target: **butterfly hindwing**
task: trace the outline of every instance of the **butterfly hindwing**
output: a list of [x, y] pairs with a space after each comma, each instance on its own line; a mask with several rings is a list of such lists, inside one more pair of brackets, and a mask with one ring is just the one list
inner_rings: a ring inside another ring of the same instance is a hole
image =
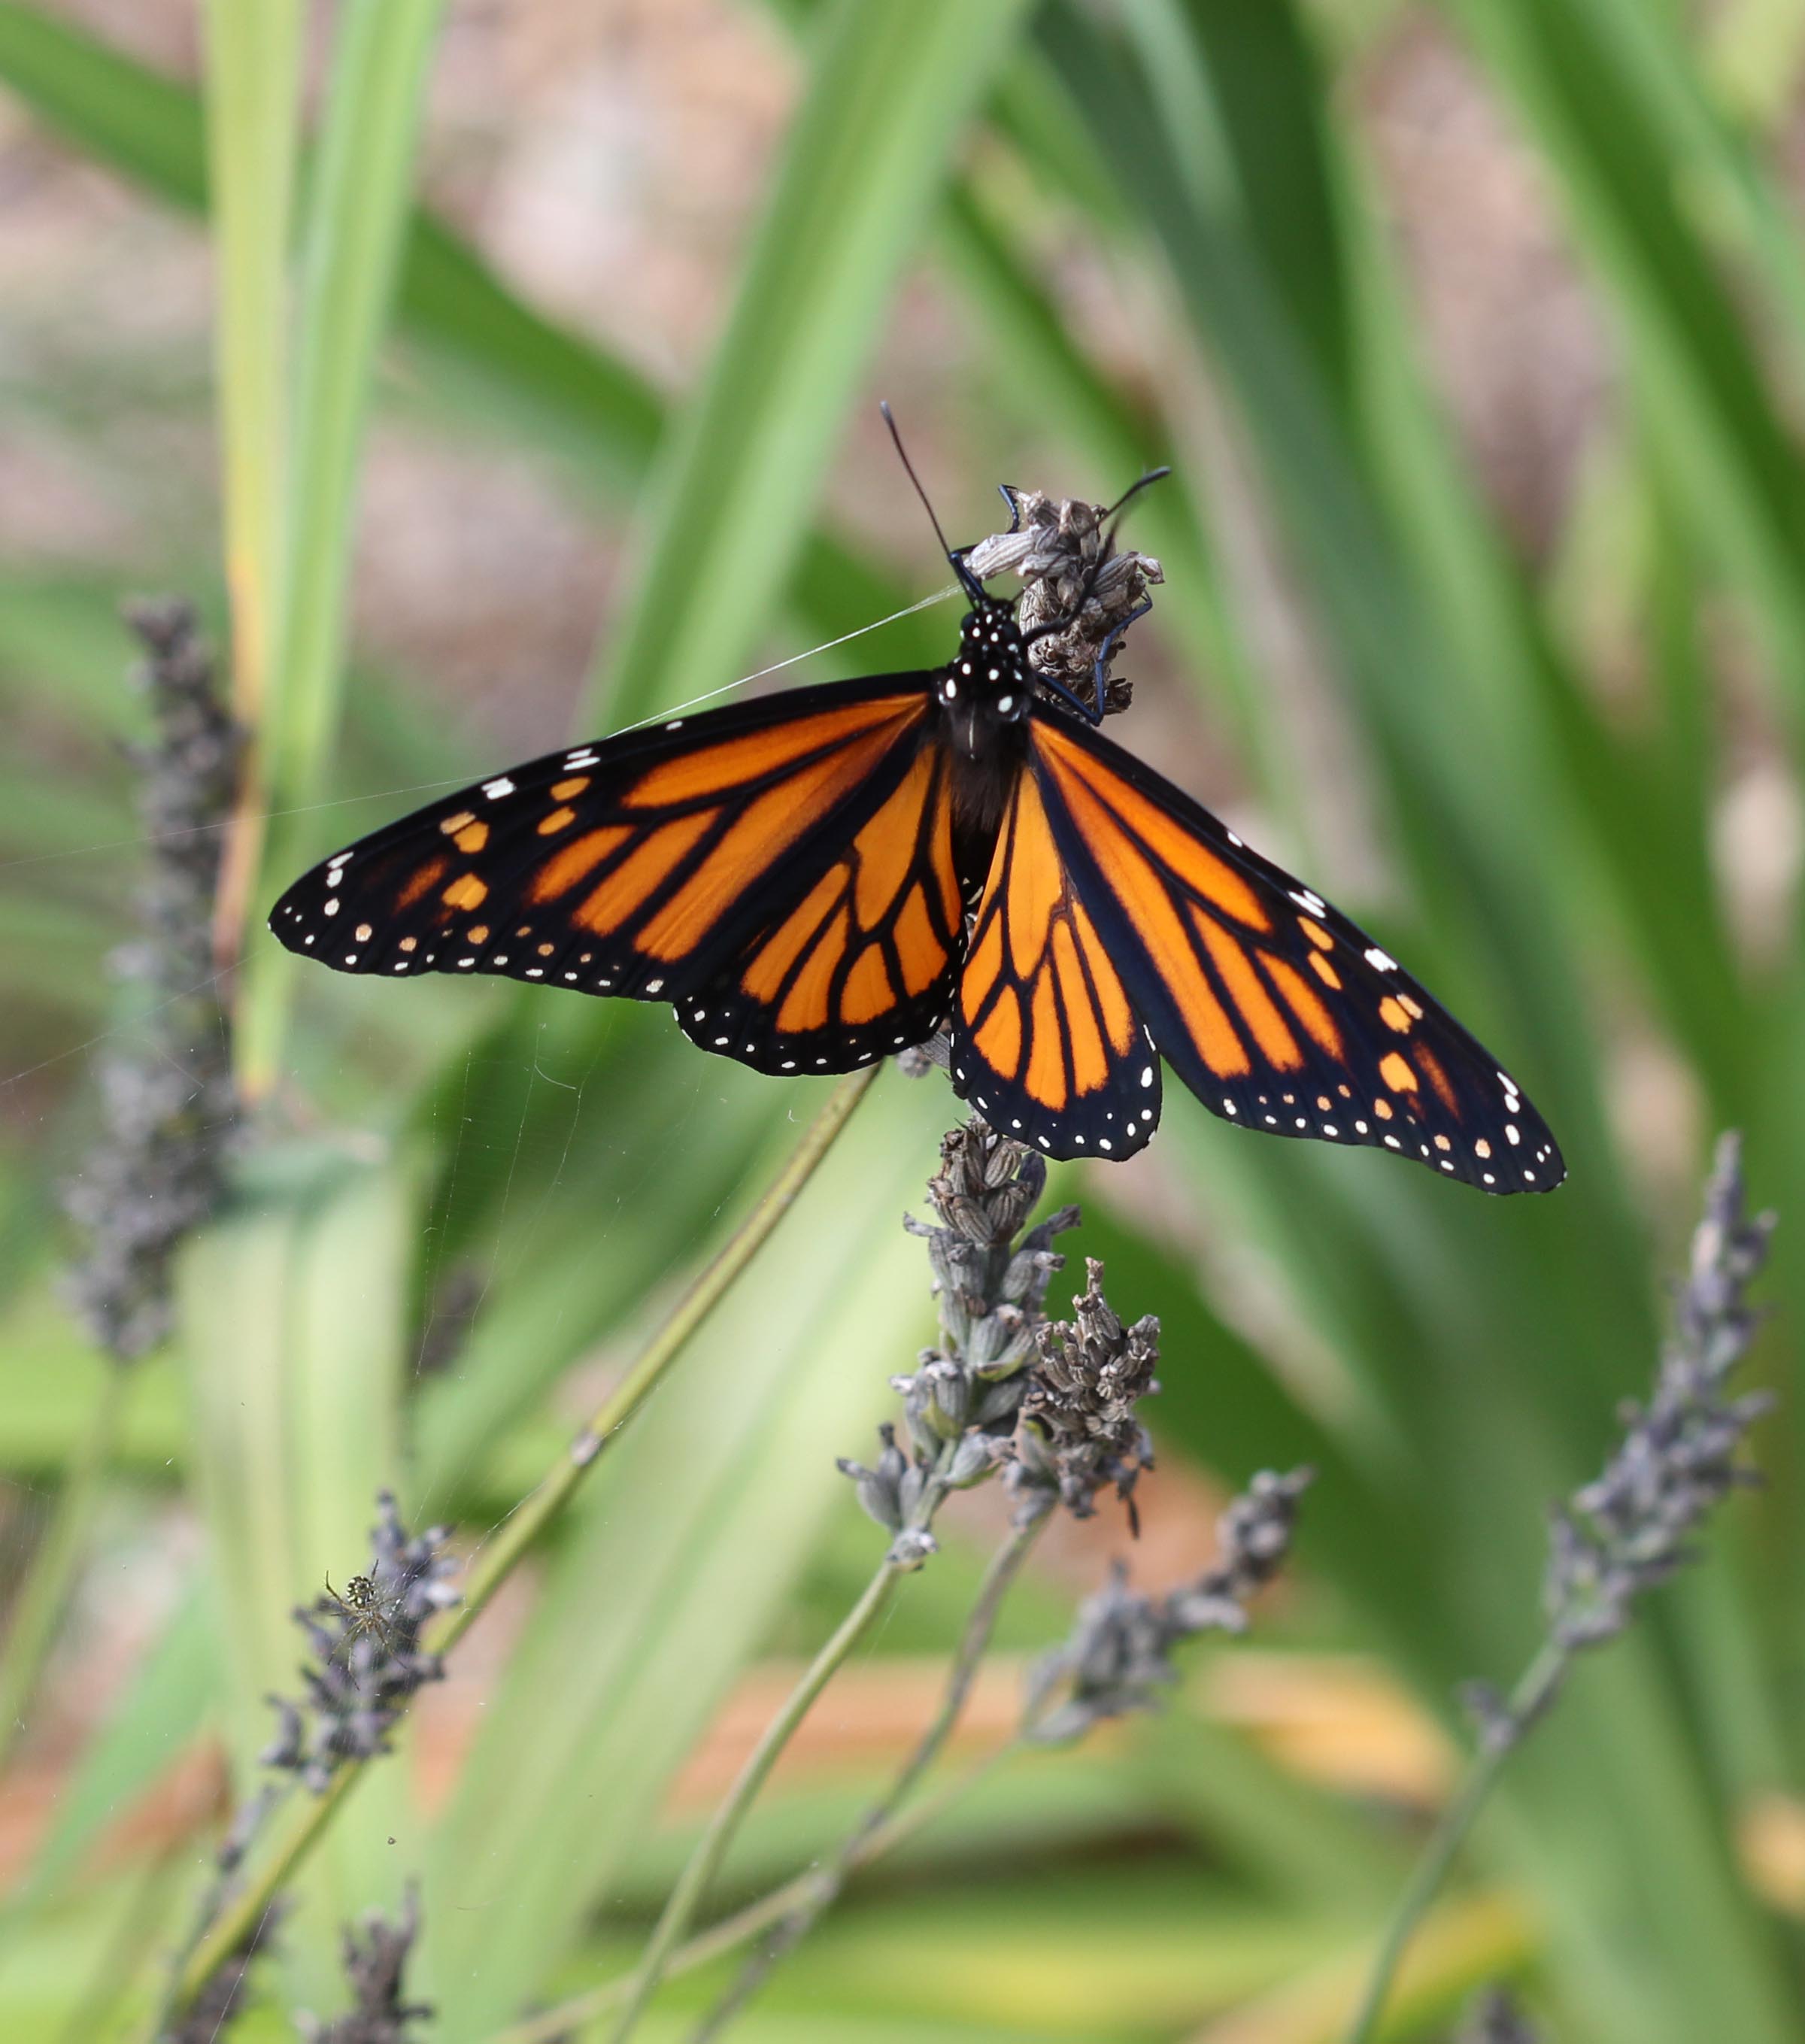
[[1218, 1116], [1266, 1132], [1386, 1148], [1492, 1193], [1551, 1189], [1565, 1174], [1555, 1140], [1534, 1108], [1481, 1046], [1350, 919], [1246, 846], [1206, 810], [1112, 743], [1064, 719], [1039, 718], [1031, 740], [1031, 765], [1059, 850], [1161, 1051], [1186, 1085]]
[[711, 982], [760, 930], [775, 927], [817, 886], [920, 766], [931, 717], [927, 675], [901, 674], [794, 691], [552, 754], [467, 788], [364, 839], [303, 876], [275, 905], [271, 927], [286, 946], [344, 971], [401, 976], [424, 971], [492, 974], [597, 994], [682, 1001]]
[[1143, 1147], [1158, 1124], [1161, 1099], [1159, 1060], [1098, 928], [1077, 892], [1054, 838], [1037, 777], [1025, 770], [1017, 775], [977, 909], [959, 984], [951, 1056], [954, 1087], [994, 1127], [1060, 1158], [1097, 1154], [1121, 1158]]

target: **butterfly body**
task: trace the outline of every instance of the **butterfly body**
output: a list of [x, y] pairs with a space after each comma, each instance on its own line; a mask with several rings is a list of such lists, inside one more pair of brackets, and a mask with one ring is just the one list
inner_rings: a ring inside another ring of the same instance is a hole
[[1162, 1058], [1215, 1114], [1256, 1130], [1387, 1148], [1491, 1193], [1550, 1189], [1565, 1170], [1546, 1125], [1491, 1056], [1357, 926], [1255, 852], [1203, 808], [1094, 728], [1101, 709], [1042, 692], [1012, 606], [988, 595], [954, 558], [974, 597], [954, 658], [938, 669], [805, 687], [547, 755], [437, 802], [334, 855], [287, 890], [271, 924], [286, 946], [342, 970], [401, 978], [424, 970], [491, 974], [604, 996], [668, 1001], [696, 1044], [774, 1074], [847, 1071], [948, 1029], [954, 1088], [995, 1127], [1058, 1157], [1126, 1157], [1145, 1146], [1160, 1117]]

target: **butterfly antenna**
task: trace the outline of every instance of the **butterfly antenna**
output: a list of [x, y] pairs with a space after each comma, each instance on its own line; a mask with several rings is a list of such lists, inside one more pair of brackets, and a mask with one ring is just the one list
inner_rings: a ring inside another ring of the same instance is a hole
[[923, 485], [904, 447], [893, 415], [887, 401], [880, 401], [880, 409], [901, 462], [927, 514], [941, 548], [967, 592], [977, 598], [981, 597], [982, 589], [966, 564], [962, 555], [950, 547]]
[[1143, 474], [1123, 494], [1104, 514], [1104, 521], [1118, 517], [1139, 494], [1151, 485], [1169, 476], [1172, 471], [1169, 465], [1163, 465]]

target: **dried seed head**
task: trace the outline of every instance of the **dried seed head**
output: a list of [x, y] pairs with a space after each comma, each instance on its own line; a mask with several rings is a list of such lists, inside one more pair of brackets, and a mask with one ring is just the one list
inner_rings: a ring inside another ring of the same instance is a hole
[[[1034, 490], [1010, 493], [1017, 516], [1014, 530], [985, 539], [966, 556], [970, 568], [982, 578], [1009, 572], [1024, 583], [1017, 620], [1025, 636], [1053, 624], [1064, 628], [1031, 640], [1028, 659], [1039, 674], [1080, 695], [1089, 696], [1098, 656], [1145, 602], [1147, 586], [1164, 580], [1158, 561], [1132, 550], [1104, 557], [1111, 532], [1102, 508], [1080, 500], [1056, 500]], [[1131, 692], [1127, 682], [1109, 681], [1105, 696], [1106, 714], [1127, 708]]]
[[1020, 1408], [1017, 1462], [1011, 1477], [1017, 1489], [1051, 1484], [1074, 1516], [1090, 1516], [1097, 1492], [1112, 1484], [1123, 1499], [1129, 1497], [1142, 1470], [1152, 1466], [1152, 1443], [1136, 1413], [1139, 1400], [1159, 1390], [1153, 1372], [1158, 1354], [1159, 1322], [1150, 1315], [1127, 1328], [1102, 1295], [1102, 1262], [1089, 1258], [1085, 1291], [1076, 1301], [1071, 1324], [1043, 1324], [1037, 1331], [1039, 1358], [1030, 1374]]

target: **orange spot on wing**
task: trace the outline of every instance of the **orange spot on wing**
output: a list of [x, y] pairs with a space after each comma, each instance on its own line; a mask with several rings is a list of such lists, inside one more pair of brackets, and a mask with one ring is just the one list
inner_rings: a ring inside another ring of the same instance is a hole
[[1308, 916], [1300, 916], [1298, 919], [1300, 928], [1313, 945], [1324, 951], [1332, 948], [1335, 941], [1332, 936], [1323, 925]]
[[636, 911], [674, 870], [713, 824], [718, 812], [705, 810], [675, 820], [651, 832], [613, 873], [596, 888], [574, 912], [574, 922], [601, 935], [613, 932]]
[[776, 999], [791, 968], [843, 891], [846, 878], [844, 866], [836, 866], [823, 877], [807, 897], [761, 945], [746, 969], [740, 982], [744, 992], [766, 1004]]
[[490, 828], [486, 823], [475, 820], [455, 834], [454, 841], [460, 851], [473, 855], [486, 848], [490, 836]]
[[840, 1000], [840, 1020], [854, 1025], [867, 1023], [895, 1007], [898, 997], [891, 983], [881, 946], [873, 943], [866, 946], [847, 975]]
[[1004, 987], [982, 1028], [976, 1032], [972, 1039], [974, 1047], [992, 1067], [1008, 1078], [1013, 1079], [1017, 1074], [1023, 1041], [1022, 1016], [1019, 1000], [1012, 988]]
[[935, 929], [927, 909], [922, 889], [919, 885], [910, 890], [893, 928], [904, 985], [911, 997], [924, 992], [944, 969], [949, 955]]
[[1246, 880], [1191, 832], [1112, 769], [1089, 755], [1051, 724], [1043, 723], [1035, 728], [1040, 751], [1054, 768], [1069, 804], [1074, 779], [1080, 779], [1176, 876], [1212, 905], [1250, 928], [1265, 932], [1271, 921], [1255, 890]]
[[551, 812], [536, 825], [537, 835], [551, 836], [565, 828], [575, 820], [576, 811], [569, 806], [563, 806]]
[[1279, 1070], [1296, 1070], [1304, 1062], [1296, 1042], [1241, 944], [1221, 925], [1193, 905], [1190, 915], [1242, 1023], [1248, 1028], [1266, 1062]]
[[851, 918], [849, 910], [843, 905], [833, 915], [785, 996], [778, 1015], [778, 1028], [786, 1032], [795, 1033], [826, 1027], [829, 1020], [828, 1001], [833, 977], [845, 950]]
[[448, 868], [449, 861], [443, 857], [428, 862], [416, 870], [405, 884], [396, 900], [395, 907], [397, 912], [412, 906], [434, 886]]
[[1325, 1004], [1303, 977], [1286, 959], [1263, 955], [1262, 962], [1304, 1029], [1321, 1049], [1338, 1059], [1344, 1055], [1341, 1034]]
[[1381, 1018], [1391, 1030], [1400, 1033], [1408, 1033], [1411, 1025], [1410, 1018], [1396, 997], [1388, 995], [1381, 1001], [1379, 1012]]
[[1321, 951], [1313, 951], [1308, 954], [1308, 962], [1319, 980], [1331, 990], [1342, 990], [1342, 982], [1335, 967]]
[[660, 806], [722, 793], [770, 774], [797, 769], [812, 754], [863, 738], [865, 747], [882, 751], [925, 712], [920, 698], [894, 697], [814, 713], [759, 731], [699, 747], [651, 767], [624, 797], [634, 807]]
[[1442, 1066], [1426, 1044], [1419, 1043], [1413, 1047], [1416, 1064], [1428, 1079], [1436, 1094], [1449, 1112], [1458, 1119], [1460, 1112], [1457, 1097]]
[[1068, 1095], [1062, 1037], [1053, 986], [1050, 977], [1043, 974], [1038, 980], [1034, 992], [1031, 1007], [1033, 1039], [1026, 1080], [1027, 1092], [1039, 1103], [1056, 1112], [1064, 1108]]
[[529, 898], [535, 902], [543, 902], [562, 896], [589, 875], [593, 869], [632, 835], [629, 827], [615, 826], [590, 831], [563, 847], [539, 868], [529, 890]]
[[585, 792], [590, 785], [590, 776], [579, 776], [561, 781], [553, 785], [550, 790], [551, 798], [560, 802], [566, 801]]
[[467, 874], [460, 876], [444, 890], [441, 898], [447, 905], [456, 909], [474, 909], [488, 897], [488, 886], [474, 874]]
[[1416, 1078], [1410, 1066], [1399, 1052], [1393, 1051], [1387, 1053], [1379, 1063], [1379, 1073], [1384, 1082], [1396, 1092], [1416, 1092], [1418, 1089]]

